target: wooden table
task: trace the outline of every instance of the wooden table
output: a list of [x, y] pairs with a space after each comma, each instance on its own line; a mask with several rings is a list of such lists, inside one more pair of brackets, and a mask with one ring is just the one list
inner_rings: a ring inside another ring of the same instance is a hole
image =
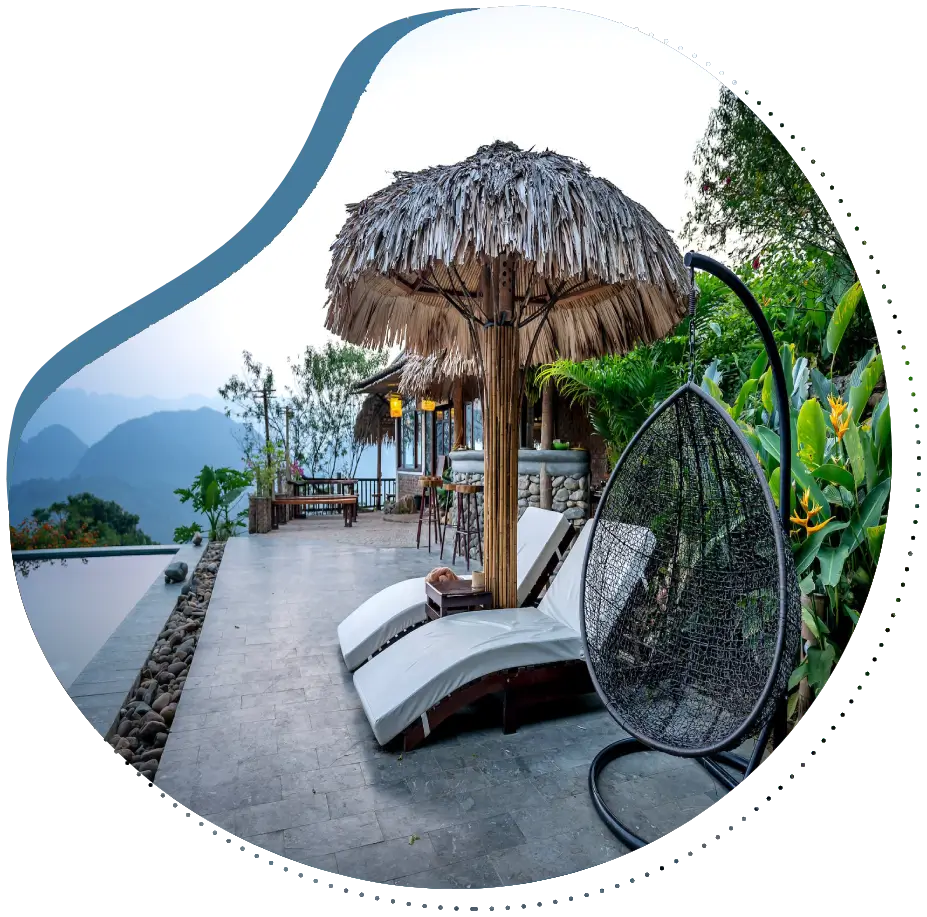
[[493, 607], [492, 593], [486, 590], [474, 590], [469, 580], [454, 580], [449, 582], [425, 584], [426, 600], [426, 612], [432, 620], [445, 616], [478, 609], [489, 609]]

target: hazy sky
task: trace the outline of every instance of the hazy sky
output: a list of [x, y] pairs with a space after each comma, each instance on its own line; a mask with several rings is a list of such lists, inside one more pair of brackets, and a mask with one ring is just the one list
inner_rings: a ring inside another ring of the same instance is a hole
[[[523, 147], [550, 148], [579, 159], [649, 209], [672, 232], [679, 232], [687, 209], [685, 175], [718, 93], [718, 82], [676, 52], [620, 25], [579, 13], [529, 7], [486, 10], [446, 18], [417, 29], [392, 49], [372, 78], [332, 164], [307, 203], [277, 239], [251, 263], [202, 298], [130, 340], [72, 377], [65, 385], [97, 392], [178, 397], [187, 394], [210, 395], [241, 366], [241, 351], [246, 348], [284, 377], [287, 356], [295, 357], [306, 344], [320, 344], [330, 337], [324, 329], [325, 277], [329, 263], [329, 248], [345, 218], [344, 208], [390, 182], [392, 169], [411, 170], [459, 161], [495, 139], [510, 140]], [[177, 366], [195, 367], [195, 371], [177, 372]]]

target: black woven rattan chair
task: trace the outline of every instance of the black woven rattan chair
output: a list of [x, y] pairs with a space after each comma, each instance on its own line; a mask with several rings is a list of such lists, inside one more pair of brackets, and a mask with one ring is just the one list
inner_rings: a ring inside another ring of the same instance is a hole
[[[773, 368], [780, 417], [789, 418], [784, 374], [771, 331], [753, 297], [738, 278], [714, 260], [691, 253], [685, 257], [693, 277], [690, 317], [690, 380], [661, 405], [631, 441], [614, 470], [599, 503], [587, 549], [582, 592], [582, 628], [587, 660], [594, 686], [614, 719], [631, 737], [604, 748], [591, 764], [589, 785], [593, 803], [606, 824], [630, 848], [647, 843], [624, 827], [610, 812], [597, 786], [604, 765], [622, 756], [647, 749], [696, 759], [728, 790], [737, 784], [732, 771], [746, 776], [759, 762], [771, 735], [775, 744], [785, 735], [784, 698], [800, 640], [800, 596], [787, 534], [790, 481], [791, 440], [788, 419], [782, 426], [780, 513], [751, 447], [725, 409], [693, 383], [694, 268], [706, 270], [728, 283], [756, 320]], [[645, 576], [630, 588], [616, 572], [636, 558], [646, 559]], [[758, 739], [750, 761], [731, 751], [753, 735]]]

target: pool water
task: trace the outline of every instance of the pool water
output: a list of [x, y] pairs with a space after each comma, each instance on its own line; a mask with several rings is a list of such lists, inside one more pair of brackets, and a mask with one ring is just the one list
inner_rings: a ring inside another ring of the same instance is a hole
[[40, 647], [54, 673], [66, 690], [99, 649], [172, 560], [172, 555], [97, 557], [85, 560], [71, 559], [65, 561], [31, 561], [25, 569], [19, 563], [15, 564], [17, 582], [28, 619]]

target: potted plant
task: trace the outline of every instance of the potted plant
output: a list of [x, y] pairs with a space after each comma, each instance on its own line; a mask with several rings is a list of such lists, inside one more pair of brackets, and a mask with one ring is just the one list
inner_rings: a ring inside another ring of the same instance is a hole
[[273, 524], [272, 518], [274, 487], [278, 472], [284, 466], [285, 457], [281, 449], [271, 443], [265, 447], [258, 458], [249, 458], [246, 463], [254, 479], [255, 491], [249, 496], [248, 525], [249, 534], [265, 534], [271, 531]]

